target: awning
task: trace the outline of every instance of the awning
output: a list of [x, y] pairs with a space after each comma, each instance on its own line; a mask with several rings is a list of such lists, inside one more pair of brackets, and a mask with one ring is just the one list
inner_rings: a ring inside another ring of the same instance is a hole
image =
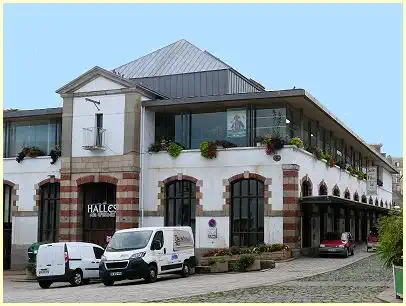
[[303, 205], [316, 204], [330, 204], [334, 206], [340, 206], [344, 207], [355, 208], [365, 210], [369, 210], [385, 212], [389, 211], [389, 209], [385, 207], [376, 206], [372, 204], [369, 204], [356, 201], [335, 196], [308, 196], [306, 197], [299, 198], [299, 203]]

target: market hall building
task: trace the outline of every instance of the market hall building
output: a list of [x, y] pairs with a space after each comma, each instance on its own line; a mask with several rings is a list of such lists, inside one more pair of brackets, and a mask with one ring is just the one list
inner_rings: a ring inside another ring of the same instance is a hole
[[[38, 241], [86, 241], [105, 245], [115, 230], [133, 227], [172, 225], [189, 225], [193, 229], [197, 250], [235, 246], [251, 246], [263, 243], [288, 243], [295, 251], [304, 253], [317, 248], [324, 234], [329, 231], [351, 231], [357, 241], [365, 240], [368, 231], [380, 215], [388, 212], [392, 203], [392, 174], [397, 173], [393, 165], [341, 122], [304, 89], [268, 91], [257, 82], [246, 77], [208, 52], [201, 50], [184, 39], [110, 71], [96, 67], [57, 90], [63, 99], [63, 108], [3, 112], [4, 161], [3, 199], [4, 211], [4, 269], [25, 266], [28, 245]], [[185, 147], [176, 159], [162, 146], [163, 140], [171, 140]], [[216, 158], [207, 159], [201, 155], [200, 145], [206, 141], [219, 143], [209, 148], [216, 150]], [[285, 142], [285, 146], [261, 145], [259, 138], [270, 135]], [[360, 178], [369, 169], [375, 170], [376, 180], [370, 183]], [[296, 136], [303, 140], [304, 149], [288, 144]], [[326, 162], [315, 150], [332, 153]], [[352, 173], [337, 166], [335, 162], [351, 166]]]

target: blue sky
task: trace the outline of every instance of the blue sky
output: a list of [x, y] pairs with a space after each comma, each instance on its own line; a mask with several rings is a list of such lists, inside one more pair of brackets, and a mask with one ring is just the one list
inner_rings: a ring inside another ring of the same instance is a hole
[[260, 82], [268, 89], [304, 88], [308, 91], [366, 141], [375, 143], [382, 142], [384, 151], [394, 156], [402, 154], [402, 9], [400, 4], [223, 4], [171, 4], [86, 5], [82, 4], [5, 4], [4, 9], [4, 108], [30, 109], [61, 106], [61, 99], [54, 91], [96, 65], [108, 69], [112, 69], [180, 39], [184, 38], [217, 56], [243, 74]]

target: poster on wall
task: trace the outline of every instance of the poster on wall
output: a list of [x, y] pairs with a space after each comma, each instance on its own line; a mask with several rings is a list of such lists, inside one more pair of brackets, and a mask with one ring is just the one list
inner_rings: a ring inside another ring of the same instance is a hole
[[367, 195], [377, 195], [377, 167], [368, 167], [367, 172]]
[[247, 109], [228, 109], [227, 112], [227, 137], [230, 138], [239, 138], [246, 137], [247, 135], [246, 111], [246, 110]]

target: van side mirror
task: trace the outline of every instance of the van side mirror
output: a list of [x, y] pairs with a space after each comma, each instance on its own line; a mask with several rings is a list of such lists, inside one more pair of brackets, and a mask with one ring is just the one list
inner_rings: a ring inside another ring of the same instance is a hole
[[154, 240], [151, 245], [151, 250], [160, 250], [162, 247], [161, 242], [158, 240]]

